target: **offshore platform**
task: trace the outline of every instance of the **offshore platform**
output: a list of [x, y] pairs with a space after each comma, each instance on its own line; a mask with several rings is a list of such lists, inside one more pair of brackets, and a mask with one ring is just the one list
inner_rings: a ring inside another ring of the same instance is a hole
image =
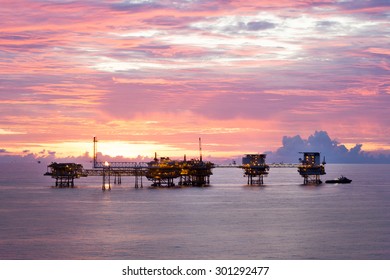
[[179, 183], [180, 186], [206, 186], [210, 184], [210, 177], [212, 174], [212, 168], [215, 167], [213, 163], [208, 161], [203, 161], [202, 156], [201, 138], [199, 138], [199, 149], [200, 155], [199, 159], [191, 159], [188, 162], [185, 155], [183, 161], [172, 160], [167, 157], [162, 157], [158, 159], [156, 153], [154, 160], [148, 164], [148, 168], [145, 175], [147, 179], [153, 182], [151, 186], [167, 186], [169, 187], [174, 186], [174, 179], [180, 178]]
[[83, 177], [94, 176], [98, 176], [102, 178], [102, 190], [111, 190], [111, 183], [118, 184], [122, 184], [122, 177], [127, 176], [134, 177], [134, 188], [143, 187], [143, 177], [150, 181], [152, 187], [171, 187], [175, 186], [175, 179], [178, 186], [209, 186], [213, 168], [241, 168], [244, 172], [244, 177], [248, 177], [247, 184], [260, 186], [264, 184], [264, 179], [269, 173], [270, 167], [275, 168], [288, 167], [286, 168], [297, 167], [299, 173], [304, 179], [304, 184], [321, 184], [320, 176], [325, 174], [325, 159], [321, 164], [319, 152], [303, 152], [303, 159], [299, 158], [300, 164], [265, 164], [266, 154], [246, 154], [242, 159], [242, 165], [216, 165], [209, 161], [203, 161], [202, 154], [201, 138], [199, 138], [199, 158], [188, 160], [184, 154], [184, 160], [172, 160], [168, 157], [162, 157], [158, 158], [156, 152], [154, 159], [149, 162], [106, 162], [98, 161], [97, 156], [97, 140], [95, 136], [93, 139], [93, 169], [84, 169], [81, 164], [73, 163], [58, 163], [54, 162], [47, 166], [47, 172], [43, 175], [55, 178], [55, 187], [74, 187], [74, 180]]
[[242, 164], [241, 168], [244, 169], [244, 176], [248, 177], [248, 181], [247, 184], [250, 185], [262, 185], [264, 184], [263, 177], [267, 176], [270, 168], [265, 162], [266, 154], [247, 154], [242, 159]]
[[320, 153], [318, 152], [302, 152], [303, 156], [303, 160], [302, 158], [299, 159], [300, 163], [298, 167], [298, 171], [300, 175], [304, 178], [304, 182], [303, 182], [305, 185], [310, 184], [321, 184], [320, 176], [326, 174], [325, 169], [325, 157], [322, 163], [320, 161]]
[[74, 187], [74, 179], [80, 178], [81, 177], [85, 177], [85, 173], [84, 172], [83, 167], [81, 164], [71, 163], [55, 163], [55, 162], [48, 165], [48, 166], [47, 172], [43, 175], [49, 175], [56, 180], [55, 182], [55, 186], [58, 187]]
[[155, 152], [155, 157], [153, 161], [149, 162], [147, 165], [148, 167], [145, 176], [148, 180], [153, 181], [152, 186], [157, 187], [161, 186], [165, 186], [169, 187], [174, 186], [174, 179], [178, 178], [181, 172], [181, 168], [178, 161], [172, 160], [168, 157], [162, 157], [158, 160], [157, 155]]
[[102, 177], [102, 190], [111, 190], [111, 185], [112, 179], [114, 184], [122, 184], [122, 176], [131, 176], [135, 178], [135, 188], [143, 187], [143, 176], [152, 182], [152, 187], [170, 187], [175, 186], [174, 179], [180, 178], [179, 185], [184, 186], [206, 186], [210, 184], [210, 177], [212, 174], [213, 163], [202, 159], [201, 140], [199, 137], [199, 145], [200, 155], [199, 159], [194, 159], [187, 161], [185, 155], [183, 161], [173, 160], [167, 157], [161, 157], [159, 160], [156, 153], [153, 161], [149, 162], [100, 162], [97, 158], [97, 140], [94, 136], [93, 167], [92, 169], [84, 169], [81, 164], [71, 163], [51, 163], [47, 168], [47, 172], [43, 175], [50, 176], [56, 180], [55, 187], [74, 187], [74, 180], [81, 177], [96, 176]]

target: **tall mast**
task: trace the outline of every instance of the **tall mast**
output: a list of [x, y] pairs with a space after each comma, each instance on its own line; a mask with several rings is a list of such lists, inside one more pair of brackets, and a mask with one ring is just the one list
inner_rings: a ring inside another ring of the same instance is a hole
[[94, 137], [93, 140], [94, 144], [93, 157], [93, 167], [96, 168], [97, 162], [97, 142], [98, 142], [96, 137]]

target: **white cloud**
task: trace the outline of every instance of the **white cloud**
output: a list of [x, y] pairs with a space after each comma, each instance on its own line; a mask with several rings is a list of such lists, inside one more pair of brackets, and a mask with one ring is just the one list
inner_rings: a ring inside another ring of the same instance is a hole
[[23, 134], [27, 134], [23, 132], [18, 132], [10, 130], [0, 128], [0, 135], [14, 135]]

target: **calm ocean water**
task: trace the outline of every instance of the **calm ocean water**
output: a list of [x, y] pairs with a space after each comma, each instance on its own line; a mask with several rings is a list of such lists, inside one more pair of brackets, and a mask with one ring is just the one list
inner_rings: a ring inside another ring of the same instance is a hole
[[337, 177], [342, 174], [354, 180], [350, 185], [338, 185], [302, 186], [302, 179], [294, 168], [272, 168], [263, 187], [249, 187], [240, 169], [214, 169], [210, 187], [200, 188], [195, 187], [160, 189], [149, 188], [150, 183], [144, 180], [144, 189], [134, 189], [133, 178], [124, 177], [121, 185], [112, 185], [112, 191], [102, 192], [100, 177], [83, 178], [76, 181], [77, 187], [72, 189], [52, 188], [53, 180], [42, 175], [46, 170], [46, 164], [31, 163], [22, 165], [10, 164], [0, 164], [0, 259], [248, 259], [390, 259], [390, 165], [327, 165], [323, 181]]

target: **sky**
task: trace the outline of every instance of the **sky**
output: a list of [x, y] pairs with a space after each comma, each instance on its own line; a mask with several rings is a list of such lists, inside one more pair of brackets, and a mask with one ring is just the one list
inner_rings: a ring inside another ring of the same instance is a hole
[[329, 0], [271, 1], [188, 0], [178, 1], [131, 0], [125, 1], [3, 0], [0, 9], [0, 156], [31, 155], [62, 157], [76, 157], [92, 152], [92, 139], [96, 135], [100, 152], [112, 156], [136, 157], [140, 156], [153, 157], [155, 151], [160, 156], [198, 156], [198, 138], [202, 137], [202, 149], [205, 156], [227, 158], [248, 153], [268, 152], [279, 159], [285, 152], [291, 139], [302, 149], [314, 136], [334, 145], [342, 155], [369, 153], [389, 155], [390, 151], [390, 2], [386, 0], [333, 1]]

